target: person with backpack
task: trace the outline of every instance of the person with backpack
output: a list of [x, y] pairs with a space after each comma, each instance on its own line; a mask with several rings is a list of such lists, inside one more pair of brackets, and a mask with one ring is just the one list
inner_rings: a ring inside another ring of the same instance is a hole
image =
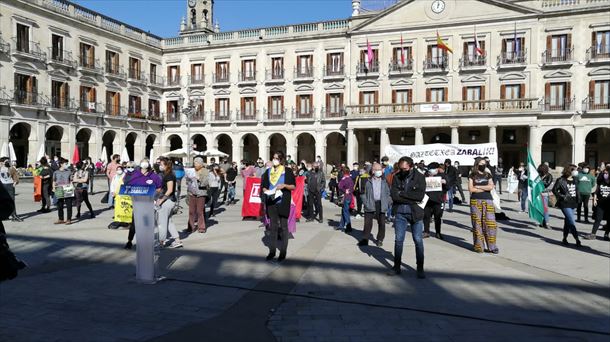
[[354, 182], [354, 195], [356, 198], [356, 212], [355, 217], [364, 217], [362, 210], [363, 205], [366, 194], [366, 184], [370, 177], [367, 168], [359, 169], [359, 174], [356, 178]]
[[175, 160], [173, 168], [176, 179], [176, 191], [177, 205], [179, 205], [179, 201], [181, 197], [181, 189], [182, 179], [184, 178], [185, 174], [184, 168], [181, 162], [177, 160]]
[[[19, 175], [16, 169], [11, 164], [9, 158], [2, 158], [0, 161], [0, 181], [2, 185], [14, 202], [15, 198], [15, 188], [19, 181]], [[10, 216], [12, 221], [22, 222], [23, 220], [17, 215], [16, 210], [16, 204]]]

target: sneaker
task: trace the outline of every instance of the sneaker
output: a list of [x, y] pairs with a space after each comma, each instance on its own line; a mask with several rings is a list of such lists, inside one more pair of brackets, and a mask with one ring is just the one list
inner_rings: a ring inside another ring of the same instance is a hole
[[56, 225], [63, 224], [67, 223], [63, 220], [59, 220], [53, 223]]
[[130, 250], [131, 248], [132, 250], [132, 246], [133, 246], [131, 241], [128, 241], [124, 247], [124, 249]]
[[383, 241], [381, 240], [377, 240], [376, 244], [378, 247], [382, 247], [383, 245]]
[[183, 246], [182, 242], [180, 241], [176, 241], [172, 242], [168, 248], [173, 248], [171, 249], [178, 248], [182, 248]]
[[423, 238], [429, 238], [430, 236], [430, 234], [425, 232], [423, 234]]

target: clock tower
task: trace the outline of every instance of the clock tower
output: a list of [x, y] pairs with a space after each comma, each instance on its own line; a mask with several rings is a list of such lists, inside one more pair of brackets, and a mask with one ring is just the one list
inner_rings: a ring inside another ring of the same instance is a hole
[[199, 32], [213, 32], [214, 27], [213, 22], [213, 10], [214, 0], [187, 0], [187, 14], [181, 26], [181, 31], [188, 31], [188, 33]]

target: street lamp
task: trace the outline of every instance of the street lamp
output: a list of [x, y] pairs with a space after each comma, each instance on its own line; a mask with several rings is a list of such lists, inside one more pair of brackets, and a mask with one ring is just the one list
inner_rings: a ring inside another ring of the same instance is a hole
[[184, 107], [185, 98], [181, 94], [178, 100], [179, 104], [179, 107], [186, 116], [187, 122], [187, 138], [186, 147], [187, 161], [186, 165], [190, 166], [191, 139], [190, 134], [190, 126], [191, 120], [193, 115], [198, 111], [201, 104], [201, 99], [197, 98], [194, 102], [190, 100], [190, 95], [189, 93], [188, 103], [186, 107]]

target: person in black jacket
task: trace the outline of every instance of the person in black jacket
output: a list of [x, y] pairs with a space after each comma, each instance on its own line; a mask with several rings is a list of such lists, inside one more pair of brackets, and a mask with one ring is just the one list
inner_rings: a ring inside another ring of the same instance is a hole
[[452, 165], [450, 159], [446, 159], [444, 163], [445, 167], [445, 171], [447, 184], [448, 210], [450, 213], [453, 209], [455, 191], [456, 185], [458, 181], [458, 170]]
[[447, 184], [446, 175], [444, 172], [444, 167], [435, 162], [428, 164], [428, 169], [426, 173], [426, 177], [436, 177], [440, 178], [441, 184], [441, 191], [425, 191], [429, 198], [424, 209], [424, 232], [423, 237], [427, 239], [430, 235], [430, 225], [432, 217], [434, 216], [434, 222], [436, 234], [436, 237], [442, 240], [444, 239], [441, 233], [441, 228], [444, 197], [447, 192]]
[[541, 226], [548, 229], [551, 229], [549, 222], [550, 215], [548, 205], [549, 207], [549, 196], [552, 190], [553, 176], [550, 174], [548, 165], [544, 164], [540, 164], [537, 170], [540, 178], [545, 188], [546, 189], [542, 192], [542, 196], [544, 208], [544, 218], [543, 222]]
[[553, 188], [553, 192], [557, 199], [557, 207], [559, 207], [564, 215], [563, 239], [562, 243], [567, 246], [569, 244], [567, 240], [569, 233], [572, 233], [573, 237], [575, 238], [577, 247], [581, 247], [581, 243], [579, 239], [574, 218], [574, 209], [578, 206], [579, 194], [577, 190], [577, 182], [578, 172], [575, 165], [567, 165], [564, 169], [560, 178], [558, 178]]
[[425, 195], [426, 184], [424, 176], [414, 168], [413, 161], [410, 157], [402, 157], [398, 163], [400, 172], [396, 174], [393, 180], [391, 188], [391, 195], [393, 202], [393, 210], [395, 214], [395, 228], [396, 232], [395, 237], [394, 263], [393, 270], [394, 274], [400, 274], [402, 260], [403, 244], [406, 232], [409, 227], [411, 228], [413, 240], [415, 244], [417, 269], [417, 277], [421, 279], [425, 278], [424, 267], [423, 223], [424, 209], [417, 204], [422, 201]]
[[[275, 257], [278, 239], [281, 240], [280, 253], [278, 261], [282, 261], [286, 258], [288, 243], [288, 218], [290, 214], [291, 196], [291, 191], [296, 188], [296, 181], [292, 171], [283, 166], [284, 156], [283, 152], [279, 151], [273, 155], [273, 166], [264, 172], [262, 176], [261, 187], [262, 192], [261, 196], [264, 200], [266, 205], [266, 212], [270, 222], [270, 232], [269, 253], [265, 260], [271, 260]], [[271, 195], [264, 194], [270, 190], [281, 191], [281, 196]]]
[[595, 219], [591, 234], [586, 235], [586, 239], [590, 239], [592, 240], [596, 239], [596, 234], [602, 220], [606, 220], [604, 240], [610, 241], [610, 224], [609, 226], [610, 218], [610, 165], [606, 165], [606, 166], [597, 178], [597, 188], [593, 196], [593, 203], [596, 208], [595, 213]]

